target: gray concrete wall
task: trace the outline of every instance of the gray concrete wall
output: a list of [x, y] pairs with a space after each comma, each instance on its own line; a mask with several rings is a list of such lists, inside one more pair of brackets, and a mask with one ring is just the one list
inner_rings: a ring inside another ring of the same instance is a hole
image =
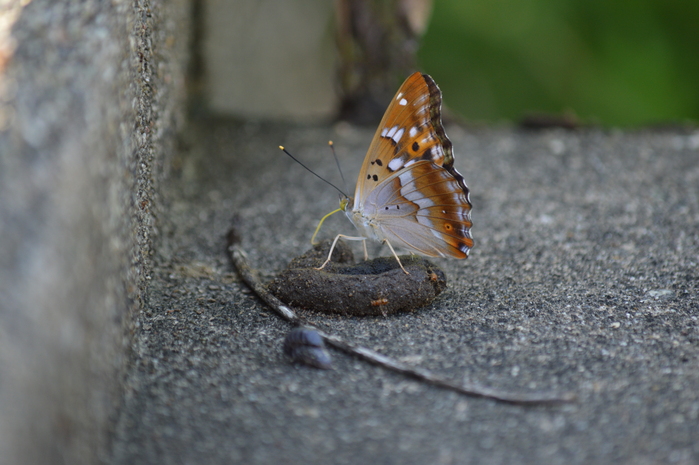
[[210, 0], [204, 3], [202, 40], [205, 80], [203, 96], [209, 109], [216, 113], [251, 119], [271, 119], [309, 122], [328, 120], [335, 116], [339, 103], [337, 83], [337, 58], [334, 23], [335, 2], [324, 0]]
[[159, 185], [165, 175], [176, 132], [184, 120], [184, 74], [188, 56], [189, 6], [188, 0], [111, 0], [36, 0], [3, 6], [0, 28], [0, 464], [95, 463], [103, 452], [111, 418], [120, 398], [120, 385], [135, 314], [139, 311], [150, 270], [160, 211]]

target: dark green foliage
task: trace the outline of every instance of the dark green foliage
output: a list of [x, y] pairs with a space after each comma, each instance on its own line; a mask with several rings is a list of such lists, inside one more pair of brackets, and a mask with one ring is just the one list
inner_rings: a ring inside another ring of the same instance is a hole
[[432, 75], [442, 88], [447, 106], [470, 119], [493, 121], [504, 119], [517, 120], [528, 112], [575, 113], [585, 122], [624, 126], [699, 119], [699, 3], [694, 0], [625, 0], [612, 2], [597, 0], [533, 0], [526, 2], [511, 0], [436, 0], [432, 20], [420, 51], [420, 60], [424, 70]]

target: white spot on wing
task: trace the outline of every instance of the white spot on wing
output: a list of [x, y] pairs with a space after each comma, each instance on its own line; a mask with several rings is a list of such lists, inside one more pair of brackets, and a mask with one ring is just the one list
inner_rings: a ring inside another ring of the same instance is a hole
[[413, 139], [418, 132], [418, 128], [416, 127], [411, 127], [409, 131], [409, 136]]
[[434, 202], [430, 199], [426, 197], [418, 190], [414, 188], [414, 178], [411, 172], [408, 171], [403, 173], [399, 176], [402, 188], [401, 189], [401, 195], [408, 200], [418, 205], [419, 209], [427, 208], [434, 206]]
[[413, 199], [408, 199], [410, 200], [418, 205], [420, 209], [428, 208], [434, 206], [434, 202], [430, 199], [425, 197], [421, 197], [417, 198], [417, 197]]
[[401, 91], [396, 97], [396, 100], [400, 100], [402, 98], [403, 94]]
[[[424, 216], [418, 214], [417, 218], [418, 222], [423, 225], [430, 229], [434, 235], [433, 222], [428, 218]], [[441, 241], [442, 237], [437, 236]]]
[[403, 106], [407, 105], [407, 100], [404, 98], [402, 98], [399, 102], [400, 105]]
[[443, 240], [441, 233], [434, 229], [431, 229], [431, 233], [437, 238], [440, 240]]
[[414, 177], [413, 177], [411, 172], [407, 171], [399, 175], [401, 186], [406, 186], [413, 182], [414, 181]]
[[384, 128], [381, 132], [381, 136], [385, 138], [391, 138], [397, 145], [404, 134], [406, 128], [401, 128], [397, 125], [390, 128]]
[[395, 158], [388, 163], [388, 168], [393, 171], [397, 171], [399, 169], [403, 166], [403, 159], [401, 158]]

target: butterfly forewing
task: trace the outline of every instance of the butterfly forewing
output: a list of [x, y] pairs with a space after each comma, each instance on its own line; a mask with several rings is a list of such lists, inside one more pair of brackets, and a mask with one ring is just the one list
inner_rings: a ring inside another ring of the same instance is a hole
[[380, 230], [377, 236], [425, 255], [465, 258], [472, 247], [469, 192], [462, 177], [453, 167], [452, 146], [441, 124], [441, 93], [430, 76], [415, 72], [406, 80], [390, 103], [373, 139], [360, 172], [350, 219], [362, 230], [358, 223]]
[[453, 161], [451, 143], [442, 129], [440, 113], [441, 103], [441, 93], [431, 77], [415, 72], [404, 83], [391, 101], [375, 134], [359, 174], [355, 201], [362, 199], [379, 183], [412, 160], [419, 159], [429, 159], [439, 166], [452, 165]]

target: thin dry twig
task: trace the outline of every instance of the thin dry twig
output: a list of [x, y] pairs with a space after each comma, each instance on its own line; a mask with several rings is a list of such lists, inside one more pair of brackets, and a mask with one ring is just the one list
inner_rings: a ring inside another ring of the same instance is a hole
[[327, 344], [346, 353], [356, 356], [371, 363], [422, 381], [469, 396], [487, 398], [502, 402], [521, 405], [566, 403], [574, 401], [576, 397], [573, 393], [562, 393], [538, 392], [526, 394], [509, 393], [474, 384], [466, 384], [454, 382], [443, 378], [425, 369], [413, 367], [390, 358], [367, 348], [345, 341], [340, 337], [322, 330], [318, 326], [297, 315], [295, 311], [270, 293], [260, 280], [255, 271], [250, 267], [245, 253], [240, 246], [238, 237], [234, 230], [229, 235], [229, 242], [228, 251], [235, 267], [244, 283], [265, 303], [284, 320], [295, 325], [303, 325], [316, 330]]

